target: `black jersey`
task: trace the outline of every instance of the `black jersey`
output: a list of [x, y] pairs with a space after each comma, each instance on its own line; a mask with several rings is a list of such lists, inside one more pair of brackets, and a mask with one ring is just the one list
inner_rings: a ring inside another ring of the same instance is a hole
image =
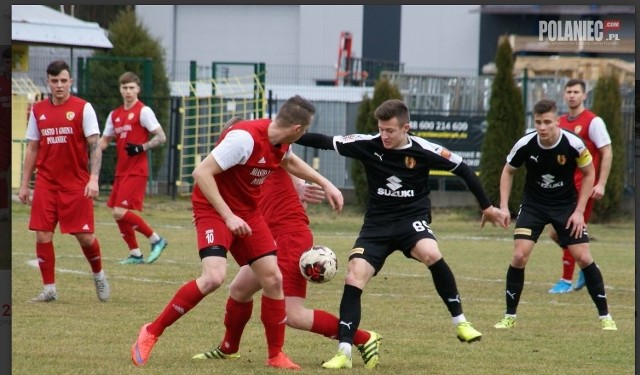
[[553, 205], [575, 203], [577, 199], [577, 192], [574, 182], [574, 174], [577, 167], [584, 167], [591, 163], [591, 156], [583, 141], [576, 135], [561, 128], [561, 134], [556, 144], [550, 147], [544, 147], [539, 143], [537, 133], [533, 132], [524, 136], [515, 144], [507, 157], [507, 162], [513, 167], [517, 168], [524, 164], [527, 172], [523, 199], [523, 203], [530, 202]]
[[430, 170], [439, 170], [454, 171], [462, 162], [462, 158], [439, 145], [415, 136], [409, 136], [409, 144], [399, 149], [385, 149], [379, 135], [352, 134], [347, 136], [333, 136], [333, 147], [340, 155], [360, 160], [365, 167], [368, 186], [368, 203], [365, 219], [382, 219], [386, 221], [390, 221], [409, 216], [417, 216], [426, 215], [430, 218], [429, 177]]

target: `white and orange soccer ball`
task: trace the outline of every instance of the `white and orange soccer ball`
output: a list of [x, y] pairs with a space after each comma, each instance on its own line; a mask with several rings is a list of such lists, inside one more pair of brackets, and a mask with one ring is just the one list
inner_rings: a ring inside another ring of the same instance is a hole
[[338, 266], [336, 254], [331, 249], [325, 246], [315, 245], [302, 254], [299, 260], [299, 268], [304, 278], [313, 283], [324, 283], [329, 281], [336, 275]]

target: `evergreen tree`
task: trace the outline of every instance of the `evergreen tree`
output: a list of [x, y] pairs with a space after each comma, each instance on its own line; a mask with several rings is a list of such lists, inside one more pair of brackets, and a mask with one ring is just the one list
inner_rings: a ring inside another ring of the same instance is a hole
[[[521, 91], [517, 86], [513, 77], [513, 69], [514, 61], [511, 47], [506, 37], [497, 50], [495, 62], [497, 70], [491, 89], [490, 106], [486, 119], [488, 124], [481, 150], [481, 157], [479, 167], [479, 177], [487, 194], [494, 205], [498, 205], [500, 201], [499, 181], [507, 156], [515, 142], [524, 135], [525, 130], [523, 101]], [[514, 214], [519, 206], [524, 185], [524, 170], [519, 170], [514, 176], [510, 197], [509, 206], [510, 213]]]
[[[102, 128], [110, 110], [122, 105], [122, 98], [119, 92], [119, 76], [126, 71], [132, 71], [140, 77], [143, 85], [145, 80], [150, 80], [152, 84], [151, 92], [145, 92], [143, 86], [140, 93], [140, 99], [153, 109], [168, 138], [169, 136], [170, 101], [170, 91], [165, 64], [164, 52], [159, 41], [151, 37], [149, 30], [140, 23], [130, 6], [120, 12], [113, 22], [109, 26], [109, 38], [113, 45], [113, 50], [96, 52], [87, 68], [87, 81], [85, 97], [94, 103]], [[115, 151], [112, 146], [105, 152], [101, 174], [101, 181], [112, 181], [115, 161]], [[151, 178], [154, 179], [163, 161], [167, 146], [155, 148], [151, 151]], [[145, 77], [143, 66], [145, 59], [151, 61], [151, 77]]]
[[[377, 107], [385, 101], [391, 99], [403, 99], [398, 88], [386, 80], [380, 80], [375, 84], [373, 97], [371, 100], [366, 94], [358, 110], [358, 116], [356, 122], [356, 131], [360, 134], [366, 134], [377, 133], [378, 129], [377, 121], [374, 116], [374, 112]], [[352, 181], [353, 179], [358, 208], [365, 208], [368, 200], [368, 186], [363, 166], [360, 161], [354, 160], [351, 165]]]
[[613, 154], [611, 170], [608, 178], [605, 193], [603, 198], [595, 202], [594, 207], [594, 218], [598, 221], [605, 221], [611, 219], [620, 208], [624, 188], [625, 154], [625, 146], [623, 138], [622, 113], [622, 97], [617, 77], [611, 74], [599, 78], [594, 89], [592, 111], [604, 120], [611, 138]]

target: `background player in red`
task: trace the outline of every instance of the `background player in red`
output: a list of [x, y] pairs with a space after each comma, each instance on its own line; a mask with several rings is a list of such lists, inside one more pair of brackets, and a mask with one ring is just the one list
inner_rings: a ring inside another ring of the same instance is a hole
[[[117, 159], [114, 184], [108, 201], [107, 206], [113, 209], [113, 216], [129, 249], [129, 256], [119, 263], [124, 264], [141, 264], [145, 263], [144, 259], [137, 242], [135, 231], [142, 233], [151, 242], [151, 248], [147, 263], [153, 263], [161, 254], [168, 244], [165, 238], [159, 236], [141, 216], [135, 214], [132, 210], [142, 211], [148, 176], [148, 167], [147, 150], [163, 145], [166, 140], [165, 134], [152, 109], [138, 99], [140, 91], [140, 78], [132, 72], [126, 72], [119, 77], [120, 89], [124, 104], [109, 113], [100, 143], [101, 150], [105, 150], [111, 141], [116, 138]], [[149, 140], [149, 133], [154, 135]]]
[[11, 101], [12, 97], [11, 78], [11, 47], [7, 47], [2, 51], [3, 65], [3, 71], [0, 77], [0, 221], [6, 221], [10, 218], [9, 211], [9, 194], [8, 179], [11, 157]]
[[[585, 108], [584, 103], [587, 98], [585, 82], [578, 79], [571, 79], [565, 85], [564, 100], [568, 107], [569, 112], [559, 118], [559, 126], [580, 136], [591, 153], [596, 173], [596, 179], [585, 208], [584, 216], [585, 224], [589, 221], [595, 200], [599, 200], [604, 196], [607, 180], [610, 173], [612, 162], [612, 151], [611, 140], [604, 121], [594, 113]], [[559, 242], [557, 234], [554, 229], [550, 227], [549, 236], [562, 247], [563, 253], [562, 257], [563, 271], [561, 279], [548, 291], [553, 294], [564, 293], [582, 289], [585, 285], [584, 273], [579, 270], [579, 278], [573, 287], [572, 282], [576, 261], [572, 256], [566, 244]], [[582, 183], [582, 174], [578, 170], [574, 177], [576, 188], [580, 190]]]
[[[277, 168], [265, 181], [259, 207], [273, 235], [278, 247], [278, 265], [283, 276], [283, 290], [285, 298], [287, 325], [293, 328], [316, 333], [335, 340], [338, 333], [338, 317], [324, 310], [304, 308], [307, 288], [307, 281], [300, 272], [298, 263], [302, 253], [313, 246], [313, 235], [309, 227], [309, 219], [305, 210], [306, 203], [320, 203], [325, 196], [320, 186], [306, 183], [297, 177], [289, 175], [283, 168]], [[231, 283], [224, 320], [226, 330], [222, 342], [212, 350], [195, 355], [192, 359], [236, 359], [240, 357], [238, 350], [243, 331], [251, 316], [253, 305], [253, 297], [261, 288], [259, 281], [249, 266], [243, 266]], [[375, 332], [357, 330], [353, 342], [361, 352], [366, 368], [376, 368], [379, 358], [379, 344], [382, 337]], [[231, 119], [229, 125], [238, 122]]]
[[[96, 114], [90, 103], [70, 94], [72, 82], [69, 65], [65, 61], [57, 60], [47, 66], [47, 84], [52, 96], [32, 106], [27, 128], [27, 143], [21, 184], [18, 195], [23, 204], [32, 204], [29, 229], [36, 231], [36, 254], [45, 290], [31, 301], [38, 302], [49, 302], [58, 299], [55, 282], [55, 256], [53, 238], [55, 228], [59, 222], [61, 233], [70, 233], [76, 237], [92, 269], [95, 286], [99, 300], [106, 301], [110, 295], [110, 288], [102, 266], [100, 246], [94, 232], [93, 198], [97, 197], [99, 192], [98, 181], [102, 155], [99, 145], [99, 128]], [[29, 183], [35, 168], [37, 170], [32, 201], [29, 190]]]
[[322, 187], [331, 206], [338, 211], [342, 210], [343, 196], [337, 188], [291, 152], [290, 146], [307, 130], [313, 118], [315, 107], [301, 96], [294, 96], [283, 103], [274, 120], [262, 119], [237, 123], [222, 133], [218, 144], [204, 160], [194, 169], [193, 176], [196, 183], [192, 196], [192, 201], [202, 273], [199, 278], [188, 282], [181, 287], [157, 318], [153, 322], [143, 325], [131, 349], [132, 362], [139, 366], [146, 364], [153, 347], [164, 330], [197, 305], [205, 296], [219, 288], [224, 282], [227, 266], [226, 256], [229, 251], [239, 266], [250, 265], [262, 285], [261, 320], [265, 328], [268, 351], [267, 366], [291, 369], [300, 368], [283, 353], [286, 317], [284, 295], [282, 288], [282, 275], [277, 265], [276, 246], [272, 235], [258, 207], [263, 183], [272, 171], [281, 166], [298, 177], [316, 183]]

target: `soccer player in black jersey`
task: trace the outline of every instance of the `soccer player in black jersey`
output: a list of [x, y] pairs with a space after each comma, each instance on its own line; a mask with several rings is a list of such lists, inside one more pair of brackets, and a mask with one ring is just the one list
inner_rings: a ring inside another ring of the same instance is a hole
[[441, 146], [410, 134], [409, 111], [404, 102], [394, 99], [383, 102], [375, 111], [379, 133], [375, 135], [328, 136], [315, 133], [307, 133], [296, 143], [322, 149], [333, 149], [341, 155], [359, 160], [363, 163], [368, 184], [368, 204], [362, 228], [350, 254], [346, 279], [340, 307], [339, 342], [338, 355], [323, 364], [324, 368], [352, 368], [351, 351], [354, 333], [358, 328], [361, 317], [361, 295], [368, 282], [381, 270], [387, 257], [397, 250], [402, 251], [405, 256], [424, 263], [430, 270], [437, 291], [450, 312], [460, 341], [469, 343], [480, 340], [482, 335], [465, 319], [454, 275], [441, 254], [433, 231], [430, 227], [431, 215], [428, 180], [430, 169], [447, 170], [462, 178], [478, 201], [483, 211], [483, 219], [501, 224], [506, 222], [505, 214], [493, 206], [484, 192], [478, 179], [461, 157]]
[[[609, 313], [604, 283], [601, 272], [595, 263], [589, 249], [589, 239], [583, 214], [595, 180], [595, 171], [589, 151], [582, 139], [573, 133], [559, 127], [556, 103], [550, 100], [541, 100], [533, 107], [535, 131], [526, 135], [516, 142], [508, 156], [500, 181], [500, 207], [503, 212], [508, 213], [508, 203], [515, 170], [522, 165], [526, 165], [526, 180], [523, 196], [514, 231], [514, 251], [506, 277], [506, 314], [494, 327], [498, 329], [508, 329], [514, 327], [516, 322], [516, 310], [524, 285], [524, 270], [536, 242], [546, 224], [551, 224], [555, 230], [560, 241], [568, 245], [569, 250], [584, 274], [587, 289], [597, 308], [603, 330], [617, 330], [616, 325]], [[581, 189], [577, 191], [574, 182], [574, 174], [577, 168], [583, 173]], [[506, 217], [508, 226], [510, 217]]]

